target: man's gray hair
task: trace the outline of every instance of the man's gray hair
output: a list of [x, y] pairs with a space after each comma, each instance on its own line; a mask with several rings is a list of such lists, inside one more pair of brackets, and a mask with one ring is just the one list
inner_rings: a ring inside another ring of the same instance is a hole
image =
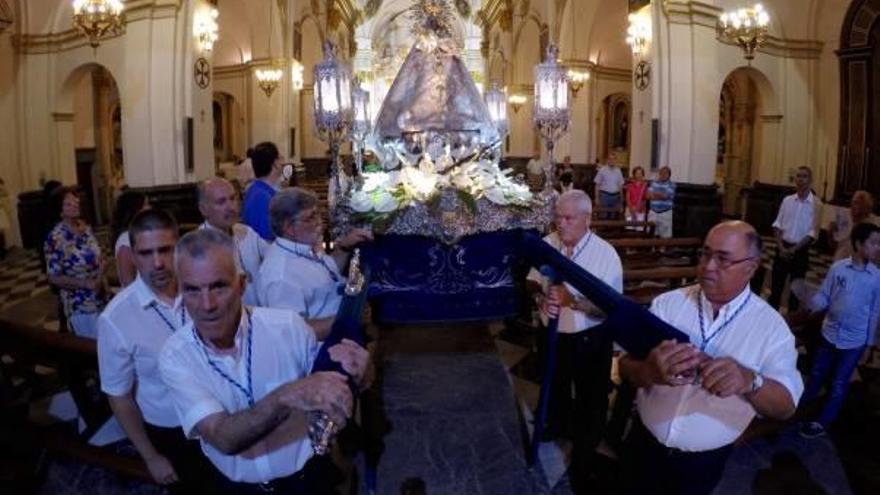
[[282, 237], [286, 223], [293, 221], [302, 211], [310, 209], [318, 205], [318, 199], [314, 192], [298, 187], [290, 187], [279, 191], [271, 200], [269, 206], [269, 219], [272, 230], [276, 237]]
[[222, 177], [217, 176], [213, 176], [198, 182], [196, 188], [196, 196], [197, 204], [200, 205], [207, 201], [207, 187], [212, 183], [217, 182], [221, 182], [226, 183], [233, 187], [232, 183], [226, 179]]
[[583, 214], [590, 215], [592, 212], [592, 203], [590, 197], [583, 191], [579, 189], [572, 189], [561, 194], [557, 200], [557, 204], [564, 202], [572, 202], [576, 204], [579, 212]]
[[233, 262], [237, 266], [235, 254], [235, 247], [234, 240], [228, 235], [218, 230], [217, 229], [197, 229], [186, 234], [179, 241], [175, 249], [175, 270], [179, 271], [180, 259], [184, 256], [194, 259], [201, 259], [205, 257], [207, 253], [213, 249], [220, 249], [224, 254], [228, 255]]

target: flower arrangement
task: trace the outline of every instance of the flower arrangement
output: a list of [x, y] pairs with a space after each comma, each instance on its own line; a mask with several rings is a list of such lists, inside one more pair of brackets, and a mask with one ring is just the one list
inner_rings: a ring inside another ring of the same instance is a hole
[[518, 182], [510, 176], [511, 170], [501, 170], [495, 162], [487, 159], [478, 159], [455, 165], [448, 154], [440, 158], [436, 164], [426, 152], [416, 166], [404, 164], [400, 170], [364, 172], [362, 183], [354, 187], [350, 194], [349, 203], [352, 210], [366, 217], [382, 217], [407, 207], [415, 202], [427, 203], [437, 198], [444, 189], [451, 188], [457, 191], [459, 197], [472, 211], [476, 209], [476, 202], [482, 198], [500, 206], [530, 207], [535, 199], [527, 186]]

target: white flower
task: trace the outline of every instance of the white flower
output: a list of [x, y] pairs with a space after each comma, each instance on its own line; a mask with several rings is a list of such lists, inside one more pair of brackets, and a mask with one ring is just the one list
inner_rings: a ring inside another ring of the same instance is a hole
[[399, 207], [398, 202], [393, 195], [386, 191], [377, 191], [372, 194], [373, 208], [378, 212], [390, 212], [395, 210]]
[[502, 190], [498, 188], [485, 189], [484, 193], [485, 197], [495, 204], [502, 205], [507, 205], [508, 201], [504, 194]]
[[356, 190], [351, 194], [350, 199], [350, 204], [352, 209], [358, 212], [369, 212], [372, 208], [372, 204], [370, 194], [362, 190]]
[[364, 182], [362, 190], [368, 192], [381, 188], [385, 189], [391, 187], [389, 174], [385, 172], [375, 172], [371, 173], [363, 173]]

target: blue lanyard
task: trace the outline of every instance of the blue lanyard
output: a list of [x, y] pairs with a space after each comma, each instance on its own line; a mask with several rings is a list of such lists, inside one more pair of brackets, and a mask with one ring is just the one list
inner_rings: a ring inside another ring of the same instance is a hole
[[727, 318], [717, 330], [707, 337], [704, 326], [703, 310], [702, 303], [702, 293], [700, 290], [697, 295], [697, 302], [700, 327], [702, 342], [700, 347], [700, 351], [704, 352], [709, 343], [717, 336], [728, 326], [729, 326], [747, 304], [751, 296], [751, 292], [748, 293], [746, 298], [728, 319]]
[[[164, 314], [159, 310], [157, 301], [153, 301], [151, 307], [162, 320], [172, 333], [176, 332], [176, 328]], [[183, 307], [181, 304], [181, 311], [180, 309], [181, 317], [181, 326], [185, 325], [185, 312]]]
[[323, 257], [303, 254], [293, 249], [291, 249], [283, 245], [279, 241], [275, 244], [282, 249], [296, 256], [321, 265], [327, 272], [333, 282], [339, 282], [340, 280], [339, 276], [328, 266]]
[[245, 308], [248, 320], [247, 345], [246, 367], [247, 383], [247, 389], [237, 381], [224, 372], [208, 355], [204, 344], [197, 333], [194, 325], [192, 329], [194, 337], [199, 344], [208, 363], [213, 369], [218, 374], [228, 382], [240, 390], [246, 397], [250, 408], [255, 405], [253, 392], [252, 377], [252, 336], [254, 329], [252, 318], [252, 312]]
[[[587, 239], [581, 247], [575, 252], [572, 255], [569, 259], [573, 261], [576, 260], [588, 245], [590, 243], [593, 233], [591, 230], [588, 235]], [[564, 245], [560, 244], [560, 247], [564, 249]]]

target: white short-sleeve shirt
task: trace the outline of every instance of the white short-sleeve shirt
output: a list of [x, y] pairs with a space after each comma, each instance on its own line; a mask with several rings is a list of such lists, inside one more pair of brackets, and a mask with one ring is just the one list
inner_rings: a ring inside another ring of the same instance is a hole
[[818, 223], [821, 212], [821, 202], [811, 191], [805, 200], [801, 200], [796, 193], [785, 197], [782, 202], [777, 216], [772, 226], [782, 231], [782, 238], [785, 242], [796, 244], [808, 236], [818, 240]]
[[[208, 416], [218, 413], [234, 414], [250, 407], [244, 392], [221, 375], [209, 362], [212, 362], [229, 377], [246, 387], [248, 362], [250, 362], [253, 399], [257, 402], [281, 385], [298, 380], [309, 374], [318, 347], [314, 332], [294, 311], [264, 308], [243, 308], [239, 329], [235, 338], [235, 347], [231, 353], [218, 353], [199, 338], [191, 322], [168, 340], [160, 356], [160, 368], [163, 378], [168, 386], [185, 434], [191, 438], [199, 438], [197, 424]], [[202, 450], [215, 466], [230, 480], [253, 483], [260, 483], [292, 474], [300, 470], [312, 454], [312, 447], [306, 433], [296, 428], [287, 428], [292, 416], [255, 444], [237, 455], [226, 455], [200, 437]]]
[[131, 248], [130, 235], [127, 230], [119, 234], [116, 240], [114, 248], [114, 256], [118, 256], [119, 251], [122, 247], [126, 247]]
[[[234, 244], [236, 249], [236, 265], [248, 277], [242, 300], [245, 305], [258, 305], [258, 297], [257, 292], [258, 288], [259, 268], [268, 250], [269, 244], [256, 233], [249, 225], [237, 223], [232, 226]], [[220, 231], [205, 221], [199, 228], [212, 228]]]
[[[571, 258], [578, 265], [610, 286], [618, 292], [622, 292], [623, 286], [623, 273], [621, 261], [615, 249], [606, 241], [589, 230], [572, 249]], [[567, 307], [561, 307], [558, 326], [558, 333], [574, 333], [588, 329], [600, 324], [603, 320], [590, 317], [586, 313]], [[559, 236], [555, 232], [543, 238], [546, 242], [565, 255], [565, 251]], [[532, 268], [527, 279], [540, 283], [546, 292], [547, 279], [536, 270]], [[567, 289], [577, 297], [582, 297], [582, 294], [566, 283]], [[546, 325], [546, 316], [542, 314], [542, 318]]]
[[260, 305], [266, 307], [295, 309], [304, 319], [317, 319], [335, 316], [342, 299], [340, 288], [344, 286], [345, 279], [340, 272], [333, 258], [325, 253], [316, 254], [309, 245], [298, 243], [278, 237], [271, 245], [260, 269], [258, 294]]
[[[660, 318], [688, 335], [695, 346], [701, 346], [704, 342], [700, 328], [698, 307], [702, 307], [706, 335], [709, 341], [704, 352], [714, 357], [728, 357], [785, 387], [796, 405], [803, 391], [802, 377], [796, 367], [797, 355], [794, 338], [783, 318], [768, 304], [747, 287], [735, 298], [722, 308], [714, 319], [711, 305], [700, 290], [698, 284], [662, 294], [653, 301], [651, 311]], [[685, 451], [706, 451], [728, 445], [737, 439], [756, 415], [756, 411], [746, 399], [738, 395], [722, 398], [712, 395], [698, 384], [676, 386], [656, 385], [639, 389], [637, 397], [638, 412], [644, 424], [663, 445]]]
[[600, 167], [594, 180], [594, 183], [598, 186], [599, 190], [607, 193], [614, 194], [620, 193], [625, 182], [621, 171], [619, 167], [607, 165]]
[[179, 297], [172, 306], [163, 303], [139, 276], [115, 296], [98, 318], [98, 335], [97, 344], [101, 390], [112, 396], [122, 396], [134, 390], [134, 397], [146, 422], [156, 426], [173, 427], [181, 425], [168, 396], [168, 390], [161, 378], [158, 367], [158, 356], [165, 341], [181, 327], [187, 318]]

